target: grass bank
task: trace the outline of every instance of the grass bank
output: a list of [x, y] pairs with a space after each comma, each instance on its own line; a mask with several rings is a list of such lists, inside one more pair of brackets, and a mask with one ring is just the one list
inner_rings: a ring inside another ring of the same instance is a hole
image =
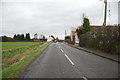
[[23, 72], [26, 67], [38, 56], [42, 53], [44, 49], [46, 49], [49, 44], [51, 44], [51, 42], [47, 42], [42, 45], [40, 45], [36, 48], [35, 48], [29, 52], [28, 51], [27, 55], [23, 56], [22, 57], [19, 61], [11, 65], [8, 66], [10, 67], [8, 67], [4, 69], [3, 68], [2, 74], [2, 78], [16, 78], [21, 74], [19, 73]]

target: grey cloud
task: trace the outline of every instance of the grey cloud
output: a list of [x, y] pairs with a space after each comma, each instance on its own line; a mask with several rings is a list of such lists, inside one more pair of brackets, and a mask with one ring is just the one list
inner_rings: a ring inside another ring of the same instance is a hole
[[[82, 14], [85, 13], [88, 18], [89, 18], [92, 25], [96, 24], [98, 25], [102, 24], [103, 20], [103, 15], [104, 3], [99, 1], [94, 0], [90, 0], [90, 2], [86, 2], [89, 0], [8, 0], [2, 0], [2, 24], [3, 28], [2, 31], [3, 31], [2, 35], [5, 35], [12, 36], [16, 33], [24, 33], [28, 32], [31, 33], [32, 38], [34, 34], [37, 33], [40, 35], [41, 34], [48, 36], [52, 34], [57, 36], [61, 38], [64, 38], [64, 33], [66, 29], [68, 33], [69, 35], [72, 27], [76, 27], [82, 24], [81, 22], [82, 20]], [[111, 12], [111, 15], [115, 15], [116, 18], [116, 14]], [[85, 4], [87, 5], [84, 5]], [[114, 13], [114, 10], [113, 11]]]

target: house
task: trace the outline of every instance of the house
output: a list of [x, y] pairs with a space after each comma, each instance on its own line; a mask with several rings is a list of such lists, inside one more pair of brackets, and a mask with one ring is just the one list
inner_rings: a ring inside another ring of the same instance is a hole
[[79, 39], [76, 31], [75, 34], [75, 43], [78, 44], [79, 44]]
[[76, 30], [72, 30], [71, 33], [71, 41], [75, 42], [75, 36]]
[[78, 45], [79, 44], [79, 40], [77, 35], [76, 28], [75, 28], [71, 30], [71, 33], [70, 38], [71, 36], [71, 41], [74, 42], [74, 45]]

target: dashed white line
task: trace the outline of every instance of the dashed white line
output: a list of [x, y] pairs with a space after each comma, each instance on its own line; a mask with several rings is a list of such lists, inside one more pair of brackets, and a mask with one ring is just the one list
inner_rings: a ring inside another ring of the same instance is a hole
[[63, 53], [65, 52], [61, 49], [61, 50]]
[[85, 80], [89, 80], [85, 77], [81, 77]]
[[69, 57], [65, 54], [66, 58], [70, 61], [73, 66], [74, 64]]
[[60, 48], [60, 47], [59, 46], [59, 48]]

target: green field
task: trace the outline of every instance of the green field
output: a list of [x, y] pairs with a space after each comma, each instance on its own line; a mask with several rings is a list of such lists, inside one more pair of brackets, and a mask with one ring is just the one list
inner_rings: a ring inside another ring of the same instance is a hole
[[2, 43], [2, 50], [11, 49], [18, 47], [25, 46], [31, 44], [35, 44], [40, 42], [0, 42], [0, 46]]

